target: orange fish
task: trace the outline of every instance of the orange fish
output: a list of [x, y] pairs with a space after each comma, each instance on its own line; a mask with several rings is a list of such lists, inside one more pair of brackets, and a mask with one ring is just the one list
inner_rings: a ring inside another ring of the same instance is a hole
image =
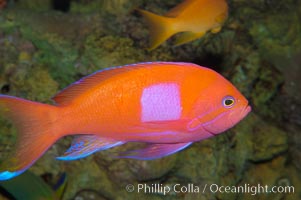
[[144, 10], [138, 10], [144, 16], [148, 23], [150, 27], [151, 40], [150, 41], [151, 45], [149, 50], [155, 49], [157, 47], [173, 35], [177, 33], [184, 32], [178, 37], [176, 41], [176, 45], [180, 45], [192, 41], [201, 37], [208, 31], [215, 33], [219, 32], [223, 23], [227, 18], [228, 14], [228, 6], [225, 0], [186, 0], [168, 12], [168, 13], [163, 16], [160, 16]]
[[0, 180], [5, 180], [19, 175], [32, 165], [44, 152], [60, 138], [69, 135], [77, 135], [70, 147], [63, 156], [57, 158], [61, 160], [73, 160], [85, 157], [97, 151], [108, 149], [129, 142], [145, 142], [149, 145], [144, 149], [124, 152], [119, 154], [118, 157], [147, 160], [159, 158], [178, 152], [193, 143], [216, 135], [232, 127], [247, 115], [251, 109], [246, 99], [232, 84], [216, 72], [210, 69], [189, 63], [163, 62], [151, 62], [147, 63], [141, 63], [99, 71], [76, 82], [62, 91], [53, 98], [55, 105], [50, 105], [34, 102], [11, 96], [0, 95], [0, 112], [11, 120], [17, 128], [19, 135], [16, 150], [9, 159], [2, 163], [0, 170]]

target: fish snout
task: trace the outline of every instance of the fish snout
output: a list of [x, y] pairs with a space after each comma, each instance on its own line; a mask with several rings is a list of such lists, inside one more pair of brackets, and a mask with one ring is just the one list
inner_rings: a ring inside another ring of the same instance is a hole
[[252, 109], [250, 105], [248, 105], [242, 110], [241, 115], [240, 119], [241, 118], [242, 119], [246, 117], [251, 111]]

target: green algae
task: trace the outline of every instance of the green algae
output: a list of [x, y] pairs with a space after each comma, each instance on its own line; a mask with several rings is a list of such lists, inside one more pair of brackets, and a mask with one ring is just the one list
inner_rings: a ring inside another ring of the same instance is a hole
[[28, 29], [24, 29], [22, 32], [25, 38], [31, 41], [38, 50], [34, 53], [33, 58], [36, 62], [49, 67], [50, 68], [50, 72], [54, 79], [58, 80], [66, 86], [70, 82], [74, 81], [73, 77], [75, 74], [74, 66], [78, 53], [76, 49], [74, 49], [70, 43], [63, 40], [64, 39], [57, 36], [58, 35], [48, 33], [41, 35], [38, 33], [32, 33], [32, 31]]
[[264, 116], [280, 120], [281, 116], [281, 109], [277, 110], [276, 108], [279, 103], [276, 98], [278, 94], [279, 90], [281, 86], [284, 82], [284, 78], [282, 74], [270, 63], [262, 60], [258, 53], [254, 52], [241, 59], [237, 65], [234, 71], [231, 72], [231, 80], [238, 88], [243, 94], [250, 98], [253, 105], [254, 105], [255, 109], [260, 108], [256, 111]]
[[301, 50], [301, 38], [300, 36], [301, 32], [300, 17], [297, 12], [291, 12], [288, 14], [285, 12], [281, 13], [277, 13], [269, 15], [265, 18], [252, 24], [250, 31], [250, 33], [253, 37], [255, 43], [259, 46], [260, 52], [265, 59], [272, 60], [281, 70], [281, 67], [285, 67], [285, 65], [279, 66], [279, 62], [278, 58], [285, 57], [292, 58], [295, 52]]
[[133, 42], [129, 39], [110, 36], [99, 37], [96, 33], [92, 35], [88, 36], [85, 42], [85, 51], [82, 57], [82, 65], [85, 68], [89, 68], [89, 64], [91, 69], [91, 70], [95, 71], [96, 69], [100, 69], [112, 66], [124, 65], [125, 64], [133, 63], [138, 60], [143, 60], [142, 54], [135, 50], [133, 46]]
[[14, 5], [21, 9], [26, 9], [31, 10], [37, 12], [42, 12], [49, 11], [51, 8], [52, 7], [51, 0], [23, 0], [19, 2]]
[[27, 99], [43, 102], [49, 102], [50, 97], [57, 92], [58, 86], [57, 82], [54, 81], [50, 76], [48, 70], [46, 70], [41, 67], [32, 67], [31, 69], [27, 71], [23, 71], [19, 69], [18, 70], [11, 78], [10, 82], [11, 86], [11, 93], [15, 94], [17, 96], [26, 96]]
[[137, 0], [110, 0], [112, 1], [99, 0], [89, 1], [81, 0], [79, 1], [72, 1], [71, 4], [70, 12], [75, 13], [84, 13], [88, 14], [93, 13], [101, 13], [117, 15], [118, 16], [127, 14], [139, 5], [141, 1]]

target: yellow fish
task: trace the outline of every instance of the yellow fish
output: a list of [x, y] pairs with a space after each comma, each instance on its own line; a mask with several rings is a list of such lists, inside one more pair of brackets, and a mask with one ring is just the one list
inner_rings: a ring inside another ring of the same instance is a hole
[[208, 31], [215, 33], [219, 32], [223, 23], [227, 18], [228, 14], [228, 6], [225, 0], [186, 0], [168, 12], [168, 13], [163, 16], [160, 16], [144, 10], [139, 9], [138, 11], [144, 16], [148, 23], [150, 27], [150, 31], [151, 37], [150, 41], [151, 45], [149, 50], [153, 50], [161, 44], [166, 40], [172, 36], [177, 33], [184, 32], [176, 39], [176, 45], [180, 45], [192, 41], [201, 37]]

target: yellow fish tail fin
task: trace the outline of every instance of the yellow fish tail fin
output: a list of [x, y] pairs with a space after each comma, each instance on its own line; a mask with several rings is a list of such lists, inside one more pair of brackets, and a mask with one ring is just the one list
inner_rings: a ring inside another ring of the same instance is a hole
[[57, 108], [54, 106], [34, 102], [14, 97], [4, 95], [0, 95], [0, 110], [1, 118], [8, 118], [15, 125], [18, 134], [17, 137], [16, 150], [7, 158], [1, 158], [0, 169], [0, 180], [7, 180], [19, 175], [25, 171], [59, 138], [59, 134], [55, 133], [55, 127], [52, 126], [57, 114]]
[[147, 50], [152, 50], [156, 48], [165, 41], [177, 32], [173, 27], [174, 23], [173, 22], [174, 18], [165, 17], [157, 15], [147, 11], [138, 9], [140, 10], [137, 10], [141, 13], [146, 20], [149, 25], [150, 35], [150, 48]]

